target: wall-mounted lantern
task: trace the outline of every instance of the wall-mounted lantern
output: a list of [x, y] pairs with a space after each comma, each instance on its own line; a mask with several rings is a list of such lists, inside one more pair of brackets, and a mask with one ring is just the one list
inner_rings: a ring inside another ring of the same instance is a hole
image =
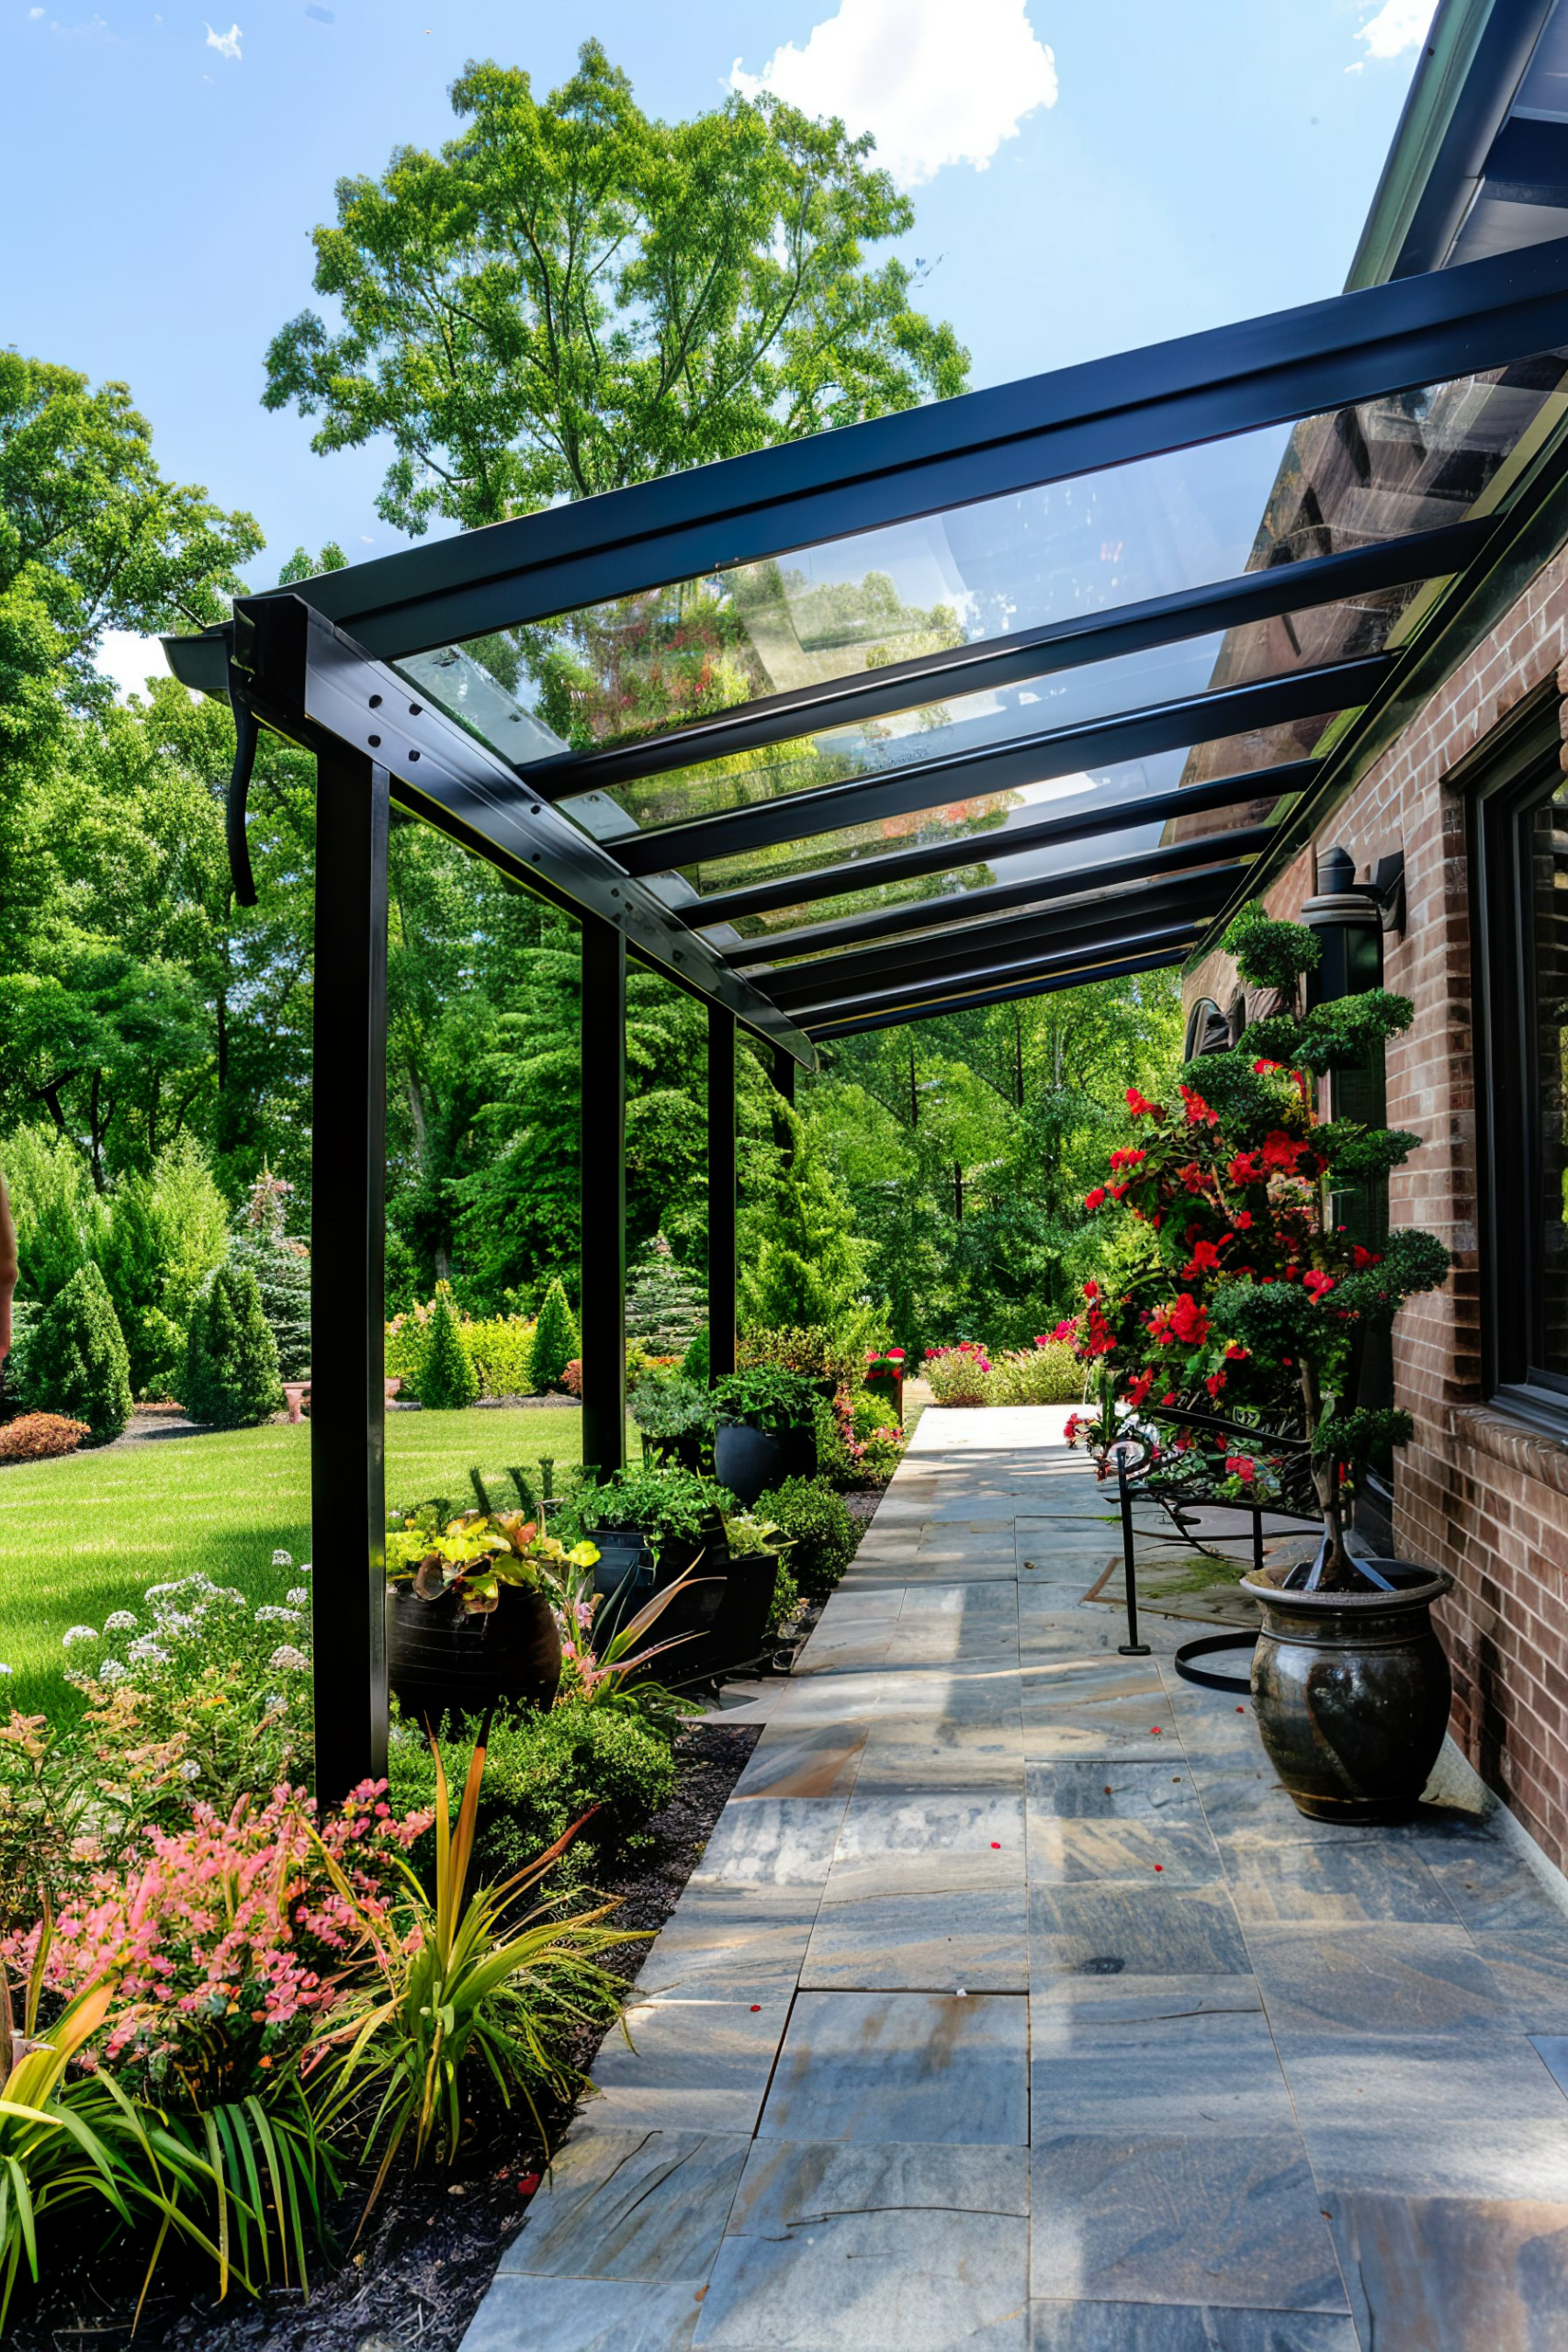
[[1357, 882], [1353, 858], [1340, 846], [1318, 853], [1314, 893], [1301, 908], [1299, 921], [1317, 935], [1321, 951], [1320, 967], [1308, 980], [1312, 1001], [1325, 1003], [1382, 985], [1382, 943], [1384, 933], [1403, 933], [1404, 919], [1404, 855], [1402, 851], [1379, 859], [1370, 881]]

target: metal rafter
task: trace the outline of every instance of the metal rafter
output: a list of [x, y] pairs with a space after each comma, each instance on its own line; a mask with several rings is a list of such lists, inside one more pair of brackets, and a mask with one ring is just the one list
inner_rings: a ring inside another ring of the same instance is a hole
[[997, 865], [1017, 855], [1037, 854], [1056, 846], [1155, 823], [1165, 824], [1258, 801], [1279, 800], [1305, 789], [1318, 771], [1310, 758], [1218, 778], [1205, 784], [1153, 794], [1093, 800], [1076, 813], [952, 836], [899, 851], [887, 851], [709, 895], [671, 910], [678, 921], [703, 931], [801, 903], [931, 876], [976, 864]]
[[1180, 592], [929, 654], [765, 697], [634, 743], [566, 755], [529, 766], [529, 779], [544, 798], [555, 801], [811, 734], [897, 714], [947, 696], [994, 691], [1085, 665], [1455, 572], [1480, 552], [1494, 525], [1468, 520], [1329, 556], [1305, 559]]
[[1158, 961], [1166, 965], [1180, 963], [1201, 925], [1195, 922], [1181, 921], [1151, 924], [1125, 934], [1111, 934], [1090, 945], [1087, 941], [1064, 948], [1058, 956], [1044, 957], [1023, 955], [960, 969], [910, 974], [890, 989], [828, 1001], [802, 1012], [814, 1035], [825, 1024], [842, 1020], [865, 1018], [917, 1003], [934, 1011], [949, 1009], [966, 992], [1006, 982], [1009, 986], [1067, 968], [1094, 978], [1096, 963], [1138, 954], [1157, 954]]
[[743, 562], [752, 561], [1204, 441], [1510, 364], [1562, 341], [1568, 239], [1431, 272], [806, 438], [469, 532], [310, 580], [310, 601], [376, 655], [392, 659]]
[[787, 967], [762, 982], [771, 997], [784, 1009], [795, 1012], [848, 997], [901, 973], [930, 975], [1006, 958], [1043, 957], [1078, 941], [1113, 937], [1129, 924], [1176, 916], [1190, 917], [1195, 929], [1212, 906], [1222, 902], [1233, 876], [1223, 869], [1210, 876], [1185, 876], [1168, 883], [1127, 890], [1081, 911], [1033, 913], [981, 926], [973, 933], [880, 944], [869, 949]]
[[1078, 965], [1051, 975], [1037, 975], [1010, 985], [969, 993], [951, 1001], [935, 1004], [922, 1003], [859, 1018], [848, 1017], [812, 1024], [808, 1034], [817, 1044], [966, 1011], [978, 1010], [1070, 989], [1091, 982], [1168, 969], [1180, 959], [1179, 951], [1157, 951], [1112, 961]]
[[953, 798], [1007, 791], [1077, 772], [1362, 706], [1391, 673], [1390, 657], [1375, 655], [1163, 702], [1080, 726], [1043, 729], [1032, 735], [953, 752], [690, 820], [615, 837], [608, 845], [629, 875], [647, 876], [780, 845], [854, 824], [922, 812]]
[[821, 954], [910, 931], [949, 933], [989, 915], [1057, 899], [1102, 899], [1123, 883], [1160, 877], [1199, 867], [1224, 865], [1233, 879], [1241, 861], [1258, 854], [1271, 840], [1271, 829], [1259, 826], [1162, 846], [1103, 865], [880, 908], [840, 921], [750, 939], [723, 951], [730, 966], [773, 965], [792, 956]]

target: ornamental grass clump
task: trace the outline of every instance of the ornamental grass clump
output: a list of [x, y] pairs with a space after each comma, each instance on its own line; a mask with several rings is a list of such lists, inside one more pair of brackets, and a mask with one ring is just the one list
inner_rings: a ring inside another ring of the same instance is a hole
[[1301, 1005], [1302, 983], [1319, 954], [1311, 932], [1249, 909], [1225, 940], [1245, 982], [1282, 995], [1285, 1008], [1254, 1023], [1233, 1049], [1186, 1065], [1172, 1110], [1128, 1090], [1140, 1141], [1111, 1152], [1108, 1181], [1086, 1196], [1089, 1211], [1135, 1219], [1145, 1246], [1122, 1256], [1123, 1278], [1110, 1291], [1090, 1280], [1073, 1331], [1078, 1352], [1104, 1385], [1100, 1419], [1089, 1436], [1104, 1452], [1122, 1418], [1146, 1408], [1194, 1408], [1260, 1424], [1256, 1447], [1234, 1432], [1216, 1462], [1218, 1494], [1237, 1498], [1268, 1490], [1267, 1425], [1292, 1416], [1307, 1441], [1325, 1537], [1311, 1577], [1316, 1589], [1364, 1589], [1370, 1580], [1345, 1548], [1345, 1512], [1369, 1461], [1382, 1447], [1408, 1442], [1414, 1428], [1407, 1413], [1355, 1407], [1366, 1340], [1410, 1298], [1441, 1285], [1450, 1268], [1448, 1251], [1430, 1233], [1401, 1227], [1375, 1250], [1329, 1221], [1332, 1191], [1389, 1173], [1420, 1143], [1416, 1135], [1316, 1115], [1313, 1080], [1409, 1026], [1412, 1004], [1380, 989], [1310, 1007]]

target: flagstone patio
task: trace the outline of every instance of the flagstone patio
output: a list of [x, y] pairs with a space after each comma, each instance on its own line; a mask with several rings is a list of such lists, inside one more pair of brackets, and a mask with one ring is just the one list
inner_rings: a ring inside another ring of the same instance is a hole
[[1395, 1832], [1314, 1826], [1277, 1788], [1245, 1702], [1180, 1681], [1168, 1656], [1193, 1625], [1147, 1617], [1151, 1658], [1120, 1658], [1121, 1615], [1085, 1595], [1120, 1548], [1090, 1468], [1059, 1443], [1059, 1412], [931, 1410], [793, 1678], [755, 1705], [766, 1725], [695, 1874], [642, 1969], [626, 2044], [607, 2041], [595, 2072], [602, 2092], [577, 2121], [465, 2341], [464, 2352], [1556, 2352], [1568, 2345], [1568, 1921], [1554, 1883], [1487, 1815], [1477, 1787], [1451, 1758], [1421, 1820]]

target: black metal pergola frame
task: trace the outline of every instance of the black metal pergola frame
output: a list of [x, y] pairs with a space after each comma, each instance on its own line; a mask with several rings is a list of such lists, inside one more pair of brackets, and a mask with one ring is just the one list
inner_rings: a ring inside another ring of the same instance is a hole
[[[246, 756], [263, 725], [314, 753], [318, 771], [313, 1127], [311, 1459], [319, 1789], [326, 1799], [386, 1765], [382, 1301], [388, 833], [394, 806], [427, 822], [576, 918], [581, 925], [584, 1459], [612, 1469], [624, 1451], [625, 1005], [627, 956], [653, 967], [707, 1004], [711, 1352], [716, 1374], [734, 1364], [736, 1046], [740, 1028], [772, 1050], [786, 1093], [821, 1040], [1180, 962], [1209, 937], [1284, 849], [1343, 792], [1523, 582], [1568, 536], [1568, 470], [1562, 428], [1544, 433], [1500, 511], [776, 694], [635, 742], [514, 764], [422, 695], [395, 664], [433, 648], [1217, 439], [1535, 359], [1568, 345], [1568, 240], [1387, 285], [809, 438], [429, 544], [237, 603], [223, 628], [166, 642], [175, 675], [233, 704], [240, 753], [231, 794], [231, 848], [243, 900]], [[961, 695], [1004, 687], [1382, 590], [1443, 581], [1398, 651], [1336, 661], [948, 752], [713, 813], [598, 840], [565, 813], [570, 799]], [[696, 895], [650, 886], [678, 867], [919, 814], [940, 805], [1333, 713], [1325, 752], [1156, 793], [1096, 794], [1089, 805]], [[987, 867], [1112, 834], [1252, 808], [1254, 817], [1066, 872], [1037, 873], [720, 944], [708, 933], [866, 888]]]

